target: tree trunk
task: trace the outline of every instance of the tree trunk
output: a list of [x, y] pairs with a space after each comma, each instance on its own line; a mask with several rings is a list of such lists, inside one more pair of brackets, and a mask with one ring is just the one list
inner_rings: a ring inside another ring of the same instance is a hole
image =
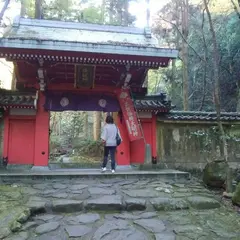
[[[187, 42], [183, 40], [182, 41], [182, 52], [183, 70], [183, 105], [184, 111], [188, 111], [189, 109], [189, 101], [188, 97], [189, 93], [188, 74], [188, 46]], [[184, 0], [184, 2], [182, 8], [182, 33], [185, 39], [187, 41], [189, 28], [188, 17], [188, 9], [189, 7], [188, 0]]]
[[236, 111], [239, 112], [240, 112], [240, 80], [238, 81], [237, 82], [237, 106]]
[[[219, 70], [219, 59], [220, 61], [219, 55], [220, 57], [219, 50], [217, 44], [216, 34], [214, 29], [212, 20], [210, 12], [208, 6], [207, 0], [204, 0], [204, 3], [208, 18], [209, 22], [210, 31], [212, 36], [213, 46], [213, 60], [212, 58], [213, 64], [213, 70], [214, 90], [214, 99], [215, 107], [217, 115], [217, 120], [220, 132], [223, 148], [224, 155], [224, 159], [227, 163], [228, 161], [228, 152], [226, 136], [220, 116], [221, 116], [220, 95], [220, 91]], [[231, 192], [232, 190], [230, 186], [232, 186], [232, 180], [231, 171], [228, 165], [227, 174], [227, 178], [226, 182], [227, 192]]]
[[202, 98], [199, 109], [197, 110], [202, 111], [203, 109], [206, 96], [206, 92], [207, 78], [207, 60], [208, 50], [206, 40], [204, 33], [205, 15], [205, 11], [203, 11], [202, 15], [202, 19], [201, 32], [204, 45], [204, 60], [203, 65], [204, 63], [204, 68], [203, 85]]
[[95, 141], [99, 140], [100, 139], [101, 129], [101, 112], [94, 112], [93, 119], [93, 136]]
[[177, 89], [176, 74], [176, 61], [174, 58], [172, 61], [172, 75], [170, 81], [170, 94], [171, 100], [173, 103], [177, 103]]
[[106, 0], [102, 0], [101, 13], [101, 21], [103, 25], [105, 22], [105, 12], [106, 4]]
[[130, 1], [126, 0], [124, 2], [124, 12], [123, 19], [124, 17], [123, 22], [124, 26], [128, 26], [129, 21], [128, 17], [129, 13], [128, 15], [129, 2]]
[[21, 17], [24, 17], [26, 15], [26, 11], [25, 0], [21, 0], [21, 15], [20, 13]]
[[235, 0], [231, 0], [231, 2], [236, 13], [240, 20], [240, 10], [239, 9], [240, 5], [240, 0], [238, 0], [238, 4], [239, 6], [237, 6], [237, 4], [233, 1]]
[[89, 132], [88, 117], [88, 112], [84, 112], [84, 118], [83, 129], [84, 135], [86, 138], [87, 140], [89, 137]]
[[10, 0], [5, 0], [5, 2], [2, 9], [1, 8], [0, 15], [0, 23], [2, 19], [4, 15], [4, 14], [7, 9], [10, 2]]
[[35, 18], [37, 19], [41, 19], [42, 17], [42, 0], [35, 0]]
[[13, 69], [12, 77], [11, 86], [11, 90], [16, 90], [16, 78], [15, 69]]
[[113, 1], [115, 0], [110, 0], [109, 9], [109, 23], [112, 24], [113, 22], [113, 5], [114, 7]]

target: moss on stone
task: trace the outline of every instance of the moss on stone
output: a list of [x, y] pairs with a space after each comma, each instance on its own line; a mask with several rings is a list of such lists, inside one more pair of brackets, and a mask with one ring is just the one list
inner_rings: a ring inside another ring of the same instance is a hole
[[15, 221], [11, 222], [9, 227], [12, 232], [16, 232], [20, 230], [22, 226], [21, 223], [18, 222], [18, 221]]
[[240, 183], [238, 183], [238, 184], [232, 198], [233, 203], [239, 205], [240, 205]]
[[207, 185], [213, 187], [221, 187], [224, 185], [226, 178], [226, 174], [228, 166], [228, 163], [224, 161], [215, 161], [208, 163], [205, 167], [203, 171], [203, 182]]

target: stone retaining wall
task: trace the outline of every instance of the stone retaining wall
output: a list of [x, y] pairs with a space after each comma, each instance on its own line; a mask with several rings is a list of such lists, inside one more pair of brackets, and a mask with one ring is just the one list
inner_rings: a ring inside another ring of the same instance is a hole
[[[195, 122], [182, 123], [178, 121], [167, 122], [159, 121], [157, 124], [157, 147], [159, 159], [159, 163], [166, 168], [177, 168], [187, 170], [202, 170], [208, 162], [210, 162], [216, 159], [223, 159], [223, 152], [220, 139], [216, 129], [216, 124]], [[226, 124], [225, 127], [228, 139], [228, 145], [229, 161], [232, 168], [236, 169], [240, 168], [240, 150], [239, 146], [240, 136], [240, 125], [235, 124], [235, 125]]]

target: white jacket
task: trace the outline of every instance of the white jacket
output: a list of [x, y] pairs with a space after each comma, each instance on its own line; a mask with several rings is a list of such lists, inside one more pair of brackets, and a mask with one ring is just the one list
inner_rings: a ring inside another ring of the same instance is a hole
[[116, 139], [117, 133], [118, 133], [120, 138], [122, 139], [120, 133], [120, 132], [116, 125], [114, 124], [105, 124], [102, 130], [101, 139], [105, 141], [106, 142], [105, 146], [117, 146]]

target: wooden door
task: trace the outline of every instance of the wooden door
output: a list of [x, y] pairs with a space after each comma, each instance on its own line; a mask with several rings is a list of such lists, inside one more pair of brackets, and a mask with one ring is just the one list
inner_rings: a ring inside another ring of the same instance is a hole
[[35, 128], [35, 124], [34, 120], [25, 120], [13, 119], [15, 120], [10, 120], [9, 125], [9, 133], [8, 154], [8, 158], [9, 164], [33, 164], [34, 162], [34, 144]]

